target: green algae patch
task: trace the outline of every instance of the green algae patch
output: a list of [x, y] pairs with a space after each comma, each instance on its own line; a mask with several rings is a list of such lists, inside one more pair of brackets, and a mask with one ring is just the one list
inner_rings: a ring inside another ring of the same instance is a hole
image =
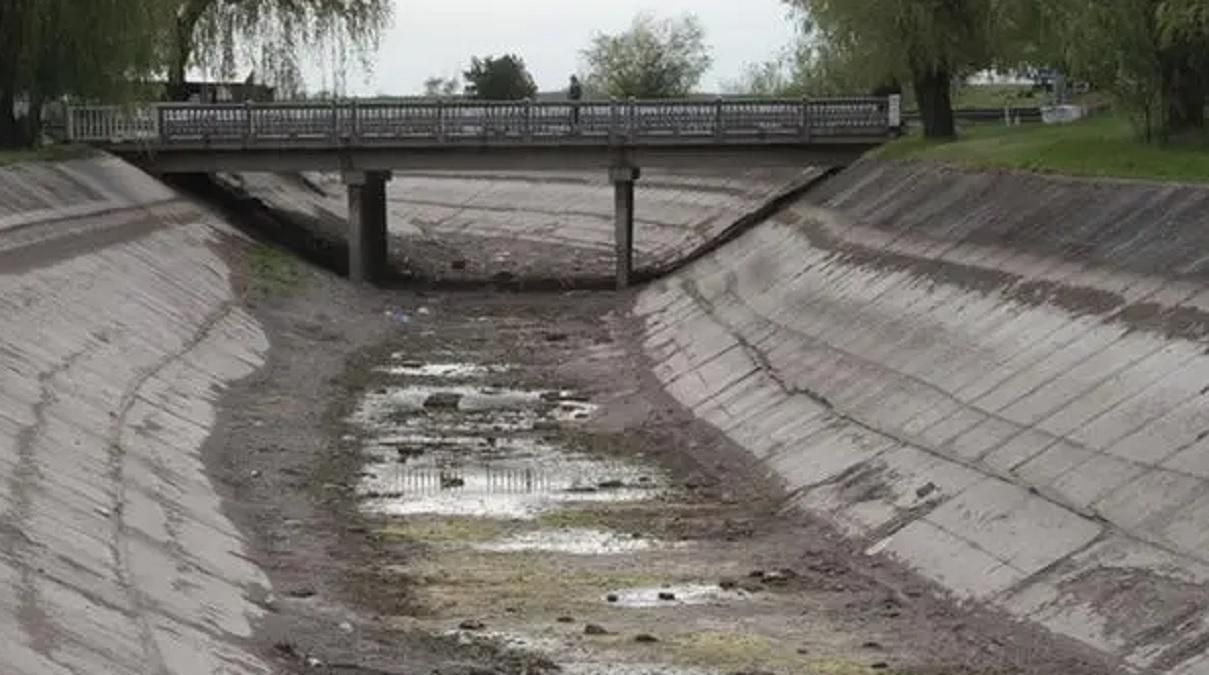
[[393, 519], [386, 525], [378, 529], [378, 533], [387, 540], [398, 539], [436, 545], [452, 545], [482, 543], [525, 529], [523, 524], [483, 518], [465, 517], [444, 517], [438, 518], [414, 517], [403, 519]]

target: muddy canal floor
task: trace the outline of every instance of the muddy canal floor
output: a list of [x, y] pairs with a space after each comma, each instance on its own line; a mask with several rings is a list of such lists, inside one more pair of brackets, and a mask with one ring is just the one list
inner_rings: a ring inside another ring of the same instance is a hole
[[612, 294], [361, 291], [323, 273], [299, 268], [267, 286], [248, 273], [248, 300], [273, 339], [269, 366], [225, 395], [220, 430], [209, 442], [209, 462], [232, 515], [252, 540], [254, 555], [274, 581], [259, 645], [284, 672], [463, 674], [562, 672], [587, 675], [779, 673], [1106, 673], [1110, 670], [1071, 647], [991, 615], [956, 608], [932, 596], [932, 588], [888, 563], [865, 557], [822, 525], [783, 511], [779, 490], [716, 432], [692, 420], [650, 381], [625, 312], [629, 299]]

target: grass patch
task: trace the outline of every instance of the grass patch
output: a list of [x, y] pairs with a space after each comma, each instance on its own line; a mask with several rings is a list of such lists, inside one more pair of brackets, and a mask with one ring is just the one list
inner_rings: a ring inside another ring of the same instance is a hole
[[390, 523], [379, 530], [379, 534], [387, 538], [398, 538], [432, 544], [460, 544], [485, 542], [502, 537], [517, 529], [517, 525], [508, 522], [481, 518], [463, 517], [444, 517], [438, 518], [415, 517]]
[[261, 295], [274, 295], [286, 293], [298, 287], [303, 279], [303, 271], [300, 263], [291, 253], [275, 247], [263, 244], [255, 244], [250, 251], [248, 258], [248, 266], [251, 291]]
[[811, 657], [798, 654], [788, 646], [764, 636], [729, 632], [702, 631], [695, 633], [678, 635], [671, 639], [672, 650], [682, 663], [737, 669], [746, 668], [758, 663], [764, 666], [796, 673], [808, 673], [812, 675], [866, 675], [872, 671], [864, 665], [845, 660]]
[[518, 608], [522, 614], [547, 613], [582, 615], [606, 606], [604, 598], [607, 593], [627, 588], [652, 586], [676, 580], [657, 573], [620, 568], [587, 569], [569, 565], [564, 561], [539, 552], [507, 553], [488, 553], [452, 550], [417, 562], [404, 571], [422, 584], [416, 589], [424, 599], [424, 604], [438, 614], [445, 614], [455, 607], [458, 613], [497, 614], [507, 607]]
[[1031, 85], [970, 85], [957, 88], [953, 94], [953, 107], [958, 108], [998, 108], [1006, 106], [1019, 107], [1028, 107], [1041, 105], [1047, 96], [1045, 92], [1036, 91]]
[[886, 159], [918, 159], [980, 168], [1003, 169], [1093, 177], [1105, 177], [1173, 182], [1209, 183], [1209, 139], [1198, 138], [1164, 146], [1138, 141], [1129, 121], [1120, 117], [1105, 115], [1066, 125], [1042, 125], [1013, 127], [983, 126], [965, 129], [957, 141], [937, 142], [915, 137], [900, 139], [881, 148], [875, 156]]
[[12, 150], [0, 150], [0, 167], [29, 162], [54, 162], [91, 157], [100, 154], [95, 150], [87, 146], [69, 145], [49, 145], [39, 148]]

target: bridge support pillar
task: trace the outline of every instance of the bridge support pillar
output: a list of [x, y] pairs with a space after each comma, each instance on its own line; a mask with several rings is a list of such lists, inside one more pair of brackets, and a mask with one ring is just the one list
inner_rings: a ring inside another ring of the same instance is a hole
[[345, 172], [344, 179], [348, 194], [348, 222], [349, 279], [359, 283], [373, 283], [381, 280], [387, 267], [388, 246], [386, 184], [392, 175], [387, 171]]
[[616, 285], [620, 291], [629, 287], [633, 270], [634, 203], [634, 187], [641, 174], [637, 167], [627, 166], [616, 166], [610, 169], [610, 179], [614, 186], [615, 202]]

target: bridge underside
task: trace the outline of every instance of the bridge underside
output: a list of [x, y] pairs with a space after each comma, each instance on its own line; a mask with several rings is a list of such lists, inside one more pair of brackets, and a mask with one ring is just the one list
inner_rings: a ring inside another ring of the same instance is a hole
[[608, 169], [619, 166], [681, 168], [844, 166], [885, 141], [884, 137], [856, 143], [850, 137], [835, 143], [818, 140], [808, 144], [739, 143], [720, 145], [713, 143], [628, 146], [624, 147], [559, 145], [511, 147], [491, 144], [462, 146], [323, 149], [302, 147], [273, 148], [208, 146], [204, 144], [148, 150], [142, 147], [111, 147], [111, 151], [135, 162], [156, 173], [274, 172], [325, 171], [458, 170], [557, 170]]
[[783, 144], [763, 142], [689, 145], [681, 143], [618, 147], [560, 145], [513, 147], [497, 145], [390, 148], [259, 148], [201, 145], [154, 150], [125, 146], [110, 149], [156, 174], [329, 171], [342, 173], [348, 192], [349, 278], [361, 282], [379, 281], [386, 270], [388, 231], [385, 185], [394, 170], [607, 170], [615, 190], [616, 275], [618, 288], [628, 287], [632, 273], [634, 216], [634, 185], [643, 167], [686, 168], [845, 166], [885, 140], [870, 138], [866, 144], [849, 138], [832, 144], [820, 139], [808, 144]]

